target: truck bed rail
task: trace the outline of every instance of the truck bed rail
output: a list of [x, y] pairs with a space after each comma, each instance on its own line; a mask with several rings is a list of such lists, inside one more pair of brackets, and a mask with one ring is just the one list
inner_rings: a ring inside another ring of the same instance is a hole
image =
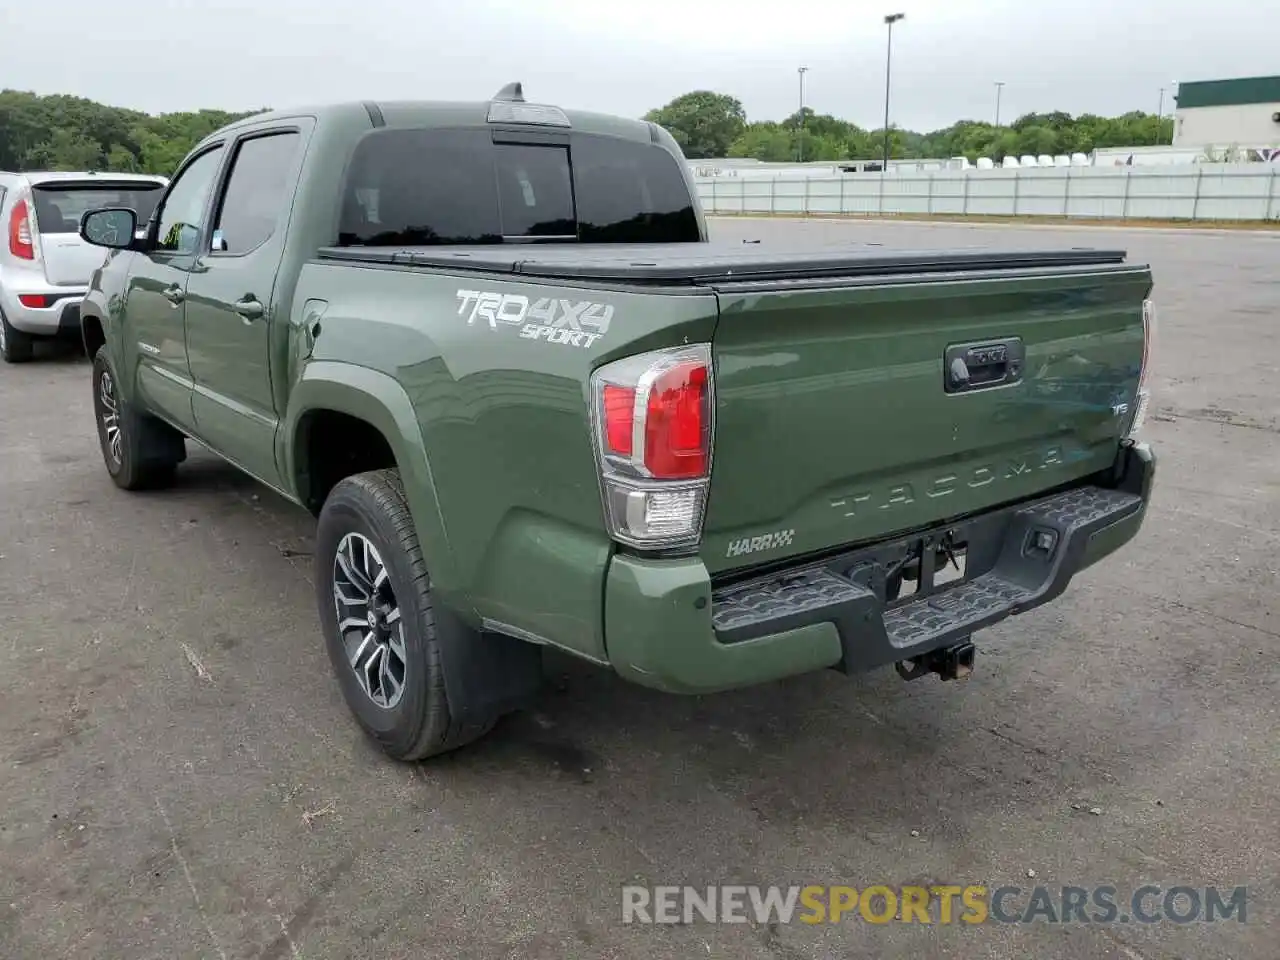
[[828, 277], [875, 277], [906, 274], [926, 274], [1114, 265], [1125, 263], [1126, 251], [1076, 248], [1023, 251], [976, 249], [926, 251], [888, 251], [870, 244], [851, 249], [795, 252], [739, 249], [700, 244], [586, 245], [571, 243], [539, 244], [522, 243], [456, 247], [329, 247], [319, 250], [319, 259], [338, 262], [423, 267], [514, 274], [531, 278], [618, 281], [635, 283], [700, 284], [778, 280], [801, 280]]

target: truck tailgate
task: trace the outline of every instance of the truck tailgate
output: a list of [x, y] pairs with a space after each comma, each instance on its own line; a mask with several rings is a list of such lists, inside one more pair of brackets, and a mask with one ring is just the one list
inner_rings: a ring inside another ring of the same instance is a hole
[[1095, 263], [948, 273], [940, 263], [935, 273], [825, 280], [713, 281], [721, 311], [713, 343], [715, 374], [714, 455], [702, 550], [703, 560], [713, 574], [822, 551], [937, 523], [1063, 486], [1111, 465], [1129, 422], [1143, 355], [1143, 304], [1152, 284], [1147, 267]]

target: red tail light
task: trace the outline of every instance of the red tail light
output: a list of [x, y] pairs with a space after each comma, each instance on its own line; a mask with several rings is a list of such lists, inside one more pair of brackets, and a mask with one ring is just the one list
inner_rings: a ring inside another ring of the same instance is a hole
[[20, 294], [18, 298], [21, 304], [29, 308], [45, 308], [51, 305], [53, 301], [51, 297], [40, 294]]
[[9, 224], [9, 248], [12, 255], [22, 259], [35, 260], [35, 252], [28, 206], [26, 200], [19, 200], [11, 212]]
[[1155, 332], [1156, 312], [1154, 301], [1150, 298], [1143, 301], [1142, 317], [1143, 321], [1143, 347], [1140, 374], [1140, 386], [1145, 387], [1147, 382], [1150, 362], [1152, 341]]
[[606, 448], [610, 454], [628, 457], [632, 454], [633, 445], [635, 388], [607, 385], [603, 389], [603, 399]]
[[[688, 360], [668, 368], [641, 388], [609, 384], [603, 387], [602, 401], [605, 448], [609, 454], [628, 458], [655, 479], [695, 479], [706, 475], [709, 457], [710, 419], [707, 364], [700, 360]], [[643, 410], [642, 456], [635, 457], [635, 407], [638, 388], [646, 392]]]
[[645, 465], [653, 477], [665, 479], [689, 479], [701, 477], [707, 472], [709, 452], [709, 422], [707, 365], [700, 361], [686, 361], [662, 373], [653, 383], [649, 393], [645, 426]]
[[1145, 299], [1142, 308], [1143, 338], [1141, 364], [1139, 371], [1138, 384], [1132, 405], [1132, 416], [1128, 427], [1125, 432], [1126, 438], [1134, 438], [1143, 428], [1150, 404], [1150, 391], [1148, 385], [1150, 366], [1152, 341], [1155, 334], [1156, 318], [1156, 310], [1153, 300]]
[[614, 539], [636, 546], [665, 548], [694, 545], [699, 541], [711, 463], [713, 426], [713, 385], [710, 345], [702, 344], [640, 354], [608, 364], [592, 374], [593, 416], [607, 519]]

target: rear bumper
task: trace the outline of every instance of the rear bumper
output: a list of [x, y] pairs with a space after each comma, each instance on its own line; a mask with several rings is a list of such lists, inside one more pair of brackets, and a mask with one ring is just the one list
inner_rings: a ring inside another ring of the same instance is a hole
[[[851, 674], [908, 659], [960, 642], [975, 631], [1057, 598], [1076, 574], [1127, 543], [1141, 528], [1154, 479], [1155, 457], [1147, 446], [1125, 445], [1110, 476], [1086, 486], [993, 511], [952, 524], [723, 587], [714, 587], [701, 560], [647, 560], [618, 554], [611, 562], [606, 585], [605, 636], [610, 661], [619, 674], [637, 683], [675, 693], [702, 693], [747, 686], [831, 666]], [[967, 570], [962, 581], [886, 604], [885, 584], [904, 557], [948, 534], [954, 543], [967, 543]]]
[[[80, 329], [80, 304], [86, 292], [85, 288], [40, 286], [18, 289], [0, 288], [0, 308], [13, 328], [22, 332], [39, 336], [76, 336]], [[48, 306], [34, 307], [23, 304], [19, 296], [39, 296], [44, 298]]]

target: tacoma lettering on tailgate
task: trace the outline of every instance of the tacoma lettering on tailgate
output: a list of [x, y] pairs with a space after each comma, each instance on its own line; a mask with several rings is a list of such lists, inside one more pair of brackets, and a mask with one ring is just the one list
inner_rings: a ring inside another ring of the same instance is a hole
[[829, 504], [846, 518], [860, 515], [862, 511], [873, 509], [887, 510], [913, 503], [921, 496], [930, 500], [944, 497], [962, 488], [978, 488], [1040, 470], [1062, 465], [1064, 461], [1062, 448], [1052, 447], [1037, 454], [1009, 458], [1003, 461], [967, 469], [962, 473], [941, 475], [933, 480], [918, 493], [915, 485], [907, 482], [876, 490], [867, 489], [852, 495], [832, 499]]

